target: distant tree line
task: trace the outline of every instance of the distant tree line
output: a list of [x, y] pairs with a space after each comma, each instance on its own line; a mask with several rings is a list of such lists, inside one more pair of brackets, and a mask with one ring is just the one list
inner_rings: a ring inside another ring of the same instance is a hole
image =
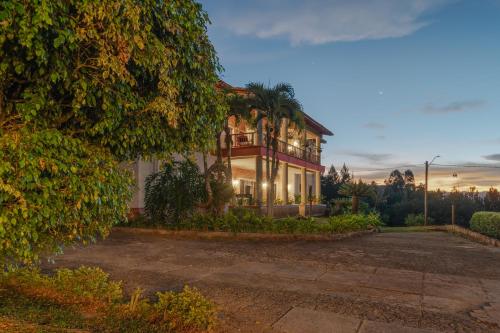
[[[393, 170], [383, 184], [371, 183], [372, 190], [369, 196], [361, 198], [361, 209], [378, 211], [381, 215], [384, 222], [390, 226], [396, 226], [403, 225], [406, 217], [411, 214], [424, 214], [424, 194], [425, 188], [423, 184], [416, 185], [414, 174], [411, 170]], [[476, 211], [500, 211], [500, 194], [497, 188], [491, 188], [485, 193], [480, 193], [474, 186], [465, 191], [459, 191], [455, 189], [450, 192], [436, 190], [428, 192], [428, 206], [430, 219], [437, 224], [451, 224], [451, 205], [455, 204], [457, 224], [468, 227], [470, 219]], [[333, 165], [321, 179], [323, 202], [333, 207], [336, 203], [345, 201], [346, 197], [341, 190], [342, 186], [354, 182], [354, 177], [348, 167], [344, 164], [339, 174]]]

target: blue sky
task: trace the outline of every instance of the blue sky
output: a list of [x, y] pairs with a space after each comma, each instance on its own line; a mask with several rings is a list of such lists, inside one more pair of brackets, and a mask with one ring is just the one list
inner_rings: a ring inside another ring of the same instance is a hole
[[[389, 170], [366, 172], [367, 169], [383, 169], [395, 166], [421, 164], [439, 153], [442, 157], [437, 161], [442, 164], [474, 163], [500, 165], [500, 0], [257, 0], [253, 1], [223, 0], [203, 0], [202, 4], [212, 20], [209, 33], [225, 69], [222, 77], [230, 84], [240, 86], [252, 81], [268, 83], [291, 82], [306, 112], [332, 130], [336, 135], [329, 138], [323, 154], [324, 164], [339, 167], [345, 162], [358, 176], [379, 181], [387, 176]], [[482, 189], [493, 185], [500, 188], [500, 169], [449, 168], [433, 167], [431, 186], [449, 190], [457, 184], [463, 189], [474, 184]], [[417, 181], [421, 181], [421, 167], [415, 167]], [[455, 172], [459, 174], [459, 179], [450, 176]]]

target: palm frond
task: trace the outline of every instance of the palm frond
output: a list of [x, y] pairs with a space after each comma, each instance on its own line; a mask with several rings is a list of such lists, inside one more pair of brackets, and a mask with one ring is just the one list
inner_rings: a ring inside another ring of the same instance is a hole
[[294, 98], [294, 96], [295, 96], [293, 87], [290, 84], [286, 83], [278, 83], [273, 87], [273, 91], [274, 90], [280, 94], [285, 94], [289, 96], [290, 98]]

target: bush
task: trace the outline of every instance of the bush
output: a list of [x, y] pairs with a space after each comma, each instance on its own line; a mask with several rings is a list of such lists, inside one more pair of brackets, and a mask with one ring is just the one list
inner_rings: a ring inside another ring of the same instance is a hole
[[184, 330], [189, 331], [206, 330], [214, 326], [215, 313], [213, 304], [206, 299], [202, 294], [195, 289], [186, 286], [181, 293], [169, 292], [157, 293], [158, 300], [154, 307], [157, 312], [162, 315], [163, 319], [171, 322], [170, 327], [174, 330]]
[[204, 198], [205, 197], [204, 180], [196, 164], [189, 160], [166, 163], [160, 172], [152, 174], [146, 178], [145, 187], [145, 211], [154, 223], [176, 223], [180, 220], [186, 218]]
[[181, 293], [171, 292], [157, 293], [158, 301], [153, 303], [147, 299], [141, 299], [142, 290], [134, 292], [129, 302], [124, 302], [121, 282], [110, 281], [107, 274], [98, 268], [82, 267], [76, 270], [58, 269], [53, 276], [41, 274], [39, 270], [21, 269], [0, 274], [0, 316], [20, 319], [24, 321], [29, 320], [33, 323], [68, 328], [75, 328], [99, 332], [203, 332], [211, 329], [215, 324], [215, 307], [200, 292], [193, 288], [185, 287]]
[[206, 214], [197, 214], [177, 225], [176, 229], [208, 231], [245, 232], [274, 233], [300, 234], [329, 233], [341, 233], [376, 228], [382, 224], [379, 214], [372, 213], [367, 215], [359, 214], [348, 214], [330, 217], [326, 223], [322, 223], [313, 218], [302, 218], [290, 217], [278, 219], [270, 218], [266, 216], [261, 216], [251, 210], [238, 208], [237, 210], [232, 210], [220, 217]]
[[0, 135], [0, 266], [15, 263], [29, 264], [38, 262], [40, 254], [47, 252], [59, 252], [64, 245], [80, 242], [87, 243], [95, 240], [99, 236], [106, 236], [114, 224], [124, 219], [128, 209], [127, 204], [131, 196], [129, 174], [119, 167], [108, 151], [86, 144], [80, 140], [65, 136], [54, 130], [31, 131], [27, 129], [23, 129], [18, 132]]
[[57, 269], [55, 275], [51, 279], [53, 287], [57, 290], [82, 297], [87, 297], [109, 302], [117, 302], [121, 300], [123, 295], [121, 282], [117, 282], [109, 281], [109, 275], [99, 268], [93, 268], [83, 266], [77, 269]]
[[470, 224], [471, 229], [475, 231], [494, 238], [500, 239], [500, 213], [496, 212], [477, 212], [473, 214], [471, 219]]
[[[425, 225], [425, 218], [424, 214], [408, 214], [406, 218], [405, 219], [404, 224], [407, 226], [421, 226]], [[432, 225], [434, 222], [434, 220], [433, 219], [429, 217], [428, 220], [428, 224]]]
[[381, 227], [382, 223], [379, 214], [375, 213], [371, 213], [367, 215], [359, 214], [349, 214], [334, 216], [330, 217], [328, 223], [328, 231], [335, 233], [340, 233], [349, 232]]

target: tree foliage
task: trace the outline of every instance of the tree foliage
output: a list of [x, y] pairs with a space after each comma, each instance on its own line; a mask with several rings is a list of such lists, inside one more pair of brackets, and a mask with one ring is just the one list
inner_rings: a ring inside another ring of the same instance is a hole
[[37, 260], [40, 252], [57, 252], [61, 246], [77, 241], [89, 242], [100, 236], [106, 236], [114, 223], [124, 218], [127, 202], [130, 198], [130, 178], [118, 165], [107, 151], [86, 144], [80, 140], [64, 136], [55, 130], [45, 130], [29, 133], [26, 129], [18, 132], [10, 132], [0, 137], [0, 263], [6, 264], [17, 262], [28, 264]]
[[[385, 186], [379, 186], [383, 191], [383, 199], [375, 203], [375, 207], [380, 211], [383, 218], [387, 224], [392, 226], [399, 225], [403, 225], [407, 216], [418, 215], [423, 214], [424, 204], [424, 191], [425, 189], [423, 184], [416, 186], [413, 174], [410, 169], [403, 172], [396, 170], [389, 175], [389, 177], [385, 182]], [[493, 211], [500, 210], [500, 197], [496, 197], [497, 190], [493, 188], [482, 197], [476, 189], [472, 187], [467, 191], [460, 192], [456, 190], [449, 192], [438, 190], [428, 192], [429, 217], [434, 223], [441, 224], [451, 224], [451, 207], [454, 203], [456, 211], [456, 223], [465, 227], [469, 226], [469, 222], [474, 212], [487, 209]]]
[[342, 185], [351, 182], [353, 176], [344, 162], [339, 174], [335, 168], [332, 164], [327, 174], [321, 176], [321, 192], [323, 197], [323, 201], [328, 204], [331, 204], [332, 200], [340, 198], [342, 196], [339, 192]]
[[53, 128], [73, 137], [78, 137], [97, 145], [107, 147], [120, 159], [132, 159], [140, 155], [176, 152], [207, 145], [211, 142], [223, 118], [223, 112], [212, 105], [219, 66], [215, 52], [206, 32], [208, 16], [195, 1], [178, 0], [164, 1], [158, 0], [90, 1], [71, 0], [37, 1], [23, 2], [8, 0], [0, 3], [0, 124], [3, 131], [26, 124], [38, 128]]
[[78, 240], [89, 240], [100, 234], [105, 235], [113, 224], [126, 214], [129, 183], [126, 172], [118, 171], [118, 161], [191, 150], [205, 150], [212, 145], [213, 139], [222, 126], [226, 106], [218, 102], [215, 86], [220, 68], [215, 51], [207, 36], [208, 16], [197, 2], [189, 0], [101, 0], [73, 0], [27, 1], [5, 0], [0, 3], [0, 127], [2, 183], [0, 189], [0, 240], [2, 255], [14, 260], [33, 261], [41, 250], [54, 250], [58, 245]]

